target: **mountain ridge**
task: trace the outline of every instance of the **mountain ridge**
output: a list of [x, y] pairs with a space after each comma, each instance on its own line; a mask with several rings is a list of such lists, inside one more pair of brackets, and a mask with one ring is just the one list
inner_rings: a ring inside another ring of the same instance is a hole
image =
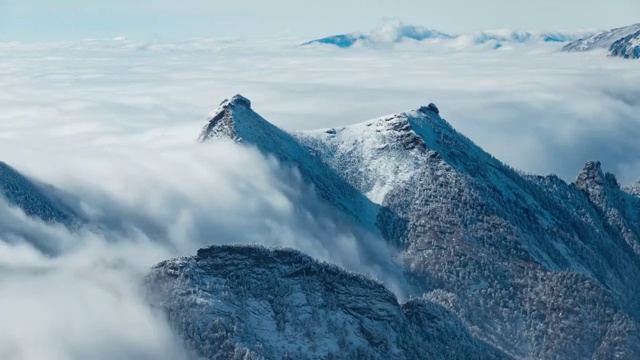
[[[640, 354], [632, 343], [640, 338], [637, 331], [640, 307], [633, 299], [639, 290], [640, 262], [638, 255], [637, 199], [622, 190], [613, 176], [602, 174], [599, 162], [588, 163], [576, 182], [570, 184], [553, 177], [526, 176], [503, 164], [458, 132], [442, 118], [436, 105], [384, 117], [348, 127], [291, 133], [287, 140], [296, 143], [295, 149], [305, 151], [304, 157], [316, 158], [313, 163], [322, 164], [377, 206], [375, 224], [387, 242], [399, 251], [407, 277], [416, 291], [454, 311], [474, 334], [517, 357], [544, 358], [561, 353], [565, 358], [604, 357], [603, 349], [613, 349], [621, 354]], [[564, 330], [585, 322], [592, 323], [592, 332], [559, 336]], [[254, 135], [242, 141], [266, 151], [283, 151], [257, 143], [262, 137]], [[304, 181], [315, 183], [321, 180], [308, 171]], [[557, 317], [557, 311], [572, 313], [570, 317]], [[590, 307], [591, 298], [600, 299], [596, 308]], [[538, 291], [547, 294], [542, 300], [535, 295]], [[274, 154], [278, 157], [291, 159], [290, 155]]]
[[565, 45], [561, 50], [567, 52], [578, 52], [589, 51], [597, 49], [607, 49], [610, 55], [627, 58], [640, 58], [640, 23], [618, 28], [598, 33], [592, 36], [580, 39]]
[[[62, 226], [71, 229], [77, 228], [83, 221], [80, 215], [58, 196], [58, 190], [48, 185], [40, 183], [24, 175], [6, 163], [0, 161], [0, 198], [5, 201], [10, 208], [18, 209], [28, 217], [35, 219], [49, 225]], [[1, 224], [0, 229], [0, 235], [5, 235], [2, 240], [9, 241], [16, 237], [25, 240], [31, 245], [43, 253], [50, 256], [58, 254], [60, 250], [60, 244], [44, 241], [38, 236], [13, 224]]]

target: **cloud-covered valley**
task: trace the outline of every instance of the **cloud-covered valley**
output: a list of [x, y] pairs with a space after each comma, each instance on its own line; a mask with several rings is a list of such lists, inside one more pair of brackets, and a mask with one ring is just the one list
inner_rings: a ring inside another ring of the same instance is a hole
[[[149, 43], [127, 40], [94, 40], [40, 44], [0, 43], [0, 159], [28, 176], [53, 186], [87, 223], [74, 231], [41, 223], [0, 201], [0, 227], [8, 230], [0, 243], [0, 308], [13, 310], [0, 325], [0, 358], [36, 359], [96, 358], [142, 359], [186, 357], [163, 318], [147, 307], [137, 285], [152, 264], [171, 257], [190, 254], [205, 244], [252, 243], [296, 248], [316, 257], [378, 278], [401, 296], [407, 295], [402, 275], [379, 271], [394, 267], [394, 260], [380, 237], [330, 212], [295, 171], [256, 151], [233, 143], [195, 144], [206, 115], [223, 99], [242, 92], [265, 118], [287, 130], [338, 127], [435, 102], [452, 125], [498, 158], [525, 172], [555, 173], [570, 181], [587, 160], [598, 159], [625, 184], [640, 176], [640, 76], [635, 62], [603, 57], [601, 53], [561, 54], [552, 46], [511, 49], [456, 51], [410, 44], [392, 49], [364, 49], [300, 48], [294, 38], [257, 43], [231, 39], [190, 41], [178, 43]], [[28, 245], [32, 238], [53, 243], [62, 255], [49, 258]], [[359, 255], [366, 246], [369, 257]]]

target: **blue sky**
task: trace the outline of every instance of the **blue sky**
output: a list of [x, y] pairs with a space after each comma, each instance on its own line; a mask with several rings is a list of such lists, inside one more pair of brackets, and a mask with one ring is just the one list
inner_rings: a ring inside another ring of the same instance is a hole
[[0, 40], [16, 40], [31, 41], [123, 36], [142, 39], [172, 39], [202, 37], [218, 37], [285, 36], [308, 37], [328, 35], [342, 32], [367, 31], [378, 26], [387, 19], [400, 19], [407, 23], [426, 26], [449, 32], [461, 32], [485, 29], [505, 28], [525, 30], [559, 30], [593, 28], [608, 28], [626, 25], [640, 21], [640, 0], [537, 0], [436, 1], [426, 0], [321, 0], [310, 1], [294, 0], [255, 0], [233, 1], [198, 0], [0, 0]]

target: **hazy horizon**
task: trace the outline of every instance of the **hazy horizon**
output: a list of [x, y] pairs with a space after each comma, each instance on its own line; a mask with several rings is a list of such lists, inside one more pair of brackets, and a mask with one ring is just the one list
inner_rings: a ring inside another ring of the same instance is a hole
[[[181, 2], [141, 0], [117, 0], [108, 2], [68, 0], [59, 0], [54, 3], [42, 0], [0, 0], [0, 41], [33, 41], [72, 40], [88, 38], [110, 38], [120, 36], [146, 40], [157, 39], [178, 39], [212, 37], [279, 37], [290, 36], [310, 38], [348, 32], [367, 31], [380, 26], [391, 19], [452, 33], [463, 33], [491, 29], [509, 29], [534, 31], [606, 29], [628, 25], [638, 21], [636, 14], [640, 14], [640, 1], [622, 0], [615, 3], [597, 0], [582, 1], [572, 0], [559, 3], [547, 0], [537, 2], [494, 0], [488, 2], [460, 4], [451, 2], [405, 0], [368, 2], [361, 0], [347, 2], [332, 0], [311, 4], [288, 0], [279, 2], [279, 6], [253, 0], [238, 2], [209, 2], [202, 0], [186, 0]], [[586, 8], [590, 11], [577, 11]]]

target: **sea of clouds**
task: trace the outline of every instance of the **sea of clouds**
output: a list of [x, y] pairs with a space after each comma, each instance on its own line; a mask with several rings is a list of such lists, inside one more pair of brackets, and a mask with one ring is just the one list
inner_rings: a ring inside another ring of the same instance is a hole
[[[392, 271], [394, 259], [379, 237], [328, 210], [294, 170], [255, 150], [226, 142], [202, 145], [194, 143], [207, 115], [221, 100], [240, 93], [251, 99], [255, 110], [280, 127], [297, 130], [343, 126], [436, 102], [447, 121], [498, 158], [525, 172], [555, 173], [570, 181], [587, 160], [598, 159], [625, 184], [640, 176], [640, 74], [637, 62], [605, 57], [604, 52], [565, 54], [552, 45], [497, 50], [473, 49], [463, 50], [416, 44], [400, 45], [391, 49], [300, 47], [297, 39], [262, 41], [234, 40], [195, 40], [176, 43], [148, 42], [121, 39], [49, 43], [0, 43], [0, 159], [33, 178], [55, 186], [89, 224], [73, 231], [37, 222], [0, 200], [0, 227], [21, 230], [6, 234], [0, 243], [0, 310], [0, 359], [174, 359], [187, 357], [163, 317], [147, 307], [140, 285], [150, 265], [171, 257], [187, 255], [208, 244], [236, 243], [294, 247], [311, 255], [378, 278], [402, 297], [407, 296], [401, 275]], [[58, 257], [46, 256], [29, 245], [29, 237], [54, 243], [62, 252]]]

